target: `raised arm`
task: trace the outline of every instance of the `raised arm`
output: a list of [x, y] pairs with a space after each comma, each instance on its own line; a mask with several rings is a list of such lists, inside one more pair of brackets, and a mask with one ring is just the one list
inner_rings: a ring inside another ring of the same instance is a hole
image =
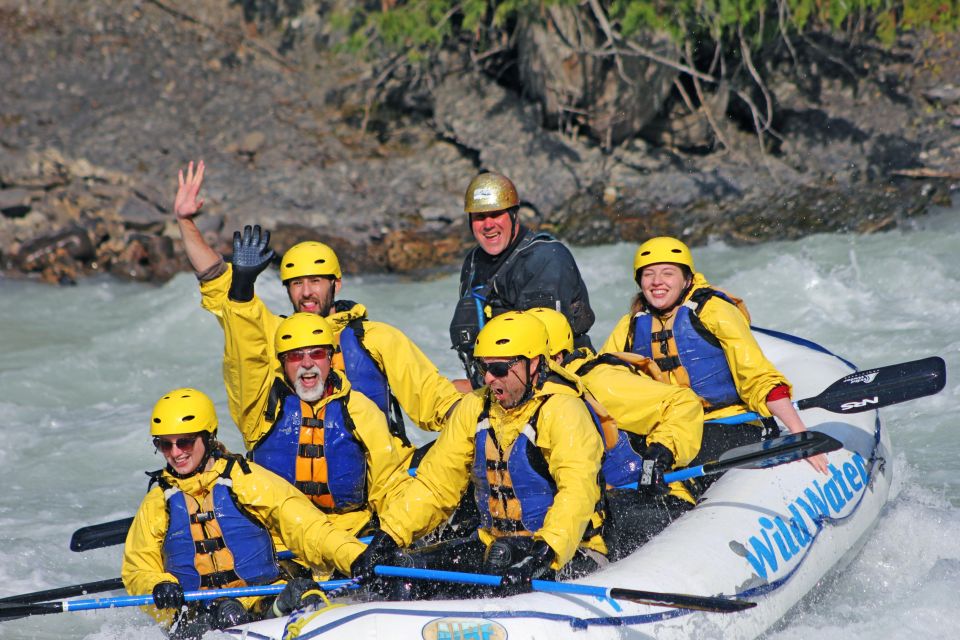
[[197, 163], [195, 170], [193, 161], [189, 163], [185, 175], [183, 170], [178, 171], [178, 188], [174, 205], [174, 212], [187, 256], [194, 270], [198, 275], [207, 272], [223, 261], [222, 257], [208, 245], [193, 218], [200, 213], [204, 200], [198, 196], [203, 180], [205, 168], [203, 160]]

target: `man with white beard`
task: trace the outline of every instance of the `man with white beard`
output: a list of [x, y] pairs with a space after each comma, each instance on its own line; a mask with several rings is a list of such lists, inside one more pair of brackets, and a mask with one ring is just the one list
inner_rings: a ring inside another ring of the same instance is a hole
[[[283, 371], [277, 370], [257, 313], [240, 306], [228, 310], [232, 315], [227, 326], [237, 327], [246, 340], [259, 335], [259, 343], [241, 363], [240, 375], [247, 382], [240, 387], [241, 418], [238, 425], [253, 461], [288, 480], [310, 499], [338, 527], [355, 535], [362, 535], [373, 515], [381, 510], [393, 489], [405, 482], [413, 448], [402, 444], [391, 435], [384, 415], [370, 399], [352, 388], [346, 377], [331, 366], [335, 341], [333, 328], [326, 319], [313, 313], [297, 313], [281, 322], [272, 340]], [[237, 333], [227, 332], [226, 340], [235, 338]]]

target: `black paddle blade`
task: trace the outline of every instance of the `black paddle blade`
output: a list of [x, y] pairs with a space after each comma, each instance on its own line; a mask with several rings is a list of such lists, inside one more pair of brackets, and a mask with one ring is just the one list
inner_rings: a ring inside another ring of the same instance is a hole
[[938, 393], [944, 388], [946, 381], [946, 369], [944, 360], [938, 356], [924, 359], [866, 370], [850, 374], [836, 381], [816, 397], [801, 400], [797, 402], [798, 409], [822, 408], [835, 413], [858, 413]]
[[134, 519], [130, 517], [114, 521], [81, 528], [74, 532], [70, 542], [70, 550], [77, 552], [123, 544], [130, 526]]
[[717, 461], [704, 464], [704, 472], [709, 473], [737, 468], [746, 469], [759, 469], [772, 467], [836, 450], [842, 448], [842, 443], [829, 435], [815, 431], [805, 431], [799, 433], [791, 434], [731, 449], [721, 454]]
[[5, 621], [35, 615], [41, 615], [59, 613], [63, 613], [63, 606], [62, 602], [50, 602], [52, 603], [28, 604], [24, 605], [14, 604], [0, 604], [0, 621]]
[[619, 588], [610, 588], [610, 597], [654, 606], [666, 606], [712, 612], [728, 613], [742, 611], [756, 606], [756, 602], [725, 598], [654, 592]]
[[7, 604], [24, 604], [37, 603], [71, 597], [121, 589], [125, 586], [120, 578], [108, 579], [29, 593], [0, 598], [0, 605]]

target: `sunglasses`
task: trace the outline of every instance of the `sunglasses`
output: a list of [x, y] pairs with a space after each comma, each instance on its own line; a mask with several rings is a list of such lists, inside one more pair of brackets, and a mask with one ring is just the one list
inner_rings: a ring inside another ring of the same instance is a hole
[[194, 448], [196, 440], [201, 436], [198, 435], [179, 438], [173, 441], [157, 437], [153, 437], [153, 443], [156, 449], [164, 453], [170, 452], [175, 444], [179, 450], [189, 452]]
[[514, 365], [524, 359], [522, 355], [506, 361], [487, 362], [483, 360], [477, 361], [477, 366], [482, 376], [489, 372], [493, 376], [497, 378], [502, 378], [506, 376]]
[[330, 353], [328, 349], [323, 347], [315, 347], [315, 348], [292, 350], [282, 354], [283, 359], [287, 362], [296, 363], [301, 362], [304, 358], [308, 356], [315, 361], [320, 361], [330, 357]]

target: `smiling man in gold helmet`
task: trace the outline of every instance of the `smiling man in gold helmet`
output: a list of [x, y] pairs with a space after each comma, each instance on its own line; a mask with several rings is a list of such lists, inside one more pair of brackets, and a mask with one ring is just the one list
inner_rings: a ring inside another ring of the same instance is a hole
[[503, 576], [506, 592], [528, 588], [531, 580], [560, 573], [565, 577], [583, 575], [606, 563], [606, 545], [601, 537], [600, 490], [598, 482], [602, 452], [601, 439], [582, 400], [579, 382], [554, 365], [548, 356], [547, 335], [543, 324], [528, 313], [511, 311], [494, 317], [479, 333], [474, 352], [486, 386], [465, 396], [437, 441], [421, 462], [416, 475], [380, 515], [381, 530], [375, 533], [369, 548], [351, 567], [355, 577], [367, 578], [377, 563], [390, 563], [402, 548], [428, 532], [457, 505], [472, 479], [476, 502], [481, 514], [477, 536], [411, 552], [408, 557], [415, 565], [444, 569], [469, 567]]
[[[384, 323], [368, 320], [364, 305], [335, 299], [342, 286], [342, 273], [337, 254], [322, 242], [306, 241], [292, 246], [280, 259], [280, 277], [295, 312], [314, 313], [328, 318], [336, 330], [338, 351], [334, 365], [344, 372], [355, 388], [372, 400], [387, 417], [391, 430], [400, 441], [407, 443], [401, 409], [423, 430], [438, 431], [461, 395], [418, 347], [398, 329]], [[226, 335], [223, 368], [229, 408], [235, 422], [242, 423], [244, 409], [239, 400], [243, 381], [242, 364], [256, 344], [265, 339], [266, 354], [273, 354], [273, 338], [281, 318], [271, 312], [255, 293], [254, 285], [258, 276], [275, 257], [269, 246], [269, 232], [257, 226], [248, 226], [234, 234], [233, 255], [229, 264], [207, 244], [194, 221], [204, 202], [199, 196], [205, 169], [202, 160], [196, 167], [190, 162], [185, 174], [180, 172], [174, 211], [188, 257], [200, 282], [202, 305], [217, 317]], [[228, 307], [254, 321], [243, 325], [249, 334], [237, 334], [237, 327], [232, 327]]]
[[475, 365], [473, 351], [475, 339], [479, 331], [489, 319], [506, 311], [545, 307], [556, 309], [566, 316], [572, 327], [577, 346], [590, 346], [587, 333], [593, 324], [595, 317], [589, 303], [588, 292], [572, 254], [564, 245], [547, 233], [532, 231], [520, 224], [518, 217], [520, 202], [515, 186], [506, 176], [491, 172], [478, 175], [469, 184], [465, 194], [464, 209], [477, 245], [466, 256], [461, 271], [458, 302], [450, 326], [451, 341], [463, 362], [468, 377], [474, 388], [482, 386], [482, 377]]
[[[153, 445], [166, 461], [166, 468], [150, 474], [150, 487], [127, 533], [121, 575], [128, 594], [152, 594], [158, 621], [176, 624], [171, 637], [180, 640], [200, 638], [204, 632], [272, 615], [285, 614], [307, 602], [316, 586], [311, 580], [286, 573], [287, 567], [277, 561], [273, 539], [281, 540], [304, 564], [335, 567], [344, 575], [365, 546], [353, 536], [335, 526], [291, 485], [259, 465], [227, 452], [216, 439], [218, 421], [212, 400], [197, 389], [185, 388], [172, 390], [159, 399], [152, 412], [150, 429]], [[191, 602], [184, 608], [184, 591], [281, 583], [286, 580], [287, 585], [278, 597], [221, 598]]]

